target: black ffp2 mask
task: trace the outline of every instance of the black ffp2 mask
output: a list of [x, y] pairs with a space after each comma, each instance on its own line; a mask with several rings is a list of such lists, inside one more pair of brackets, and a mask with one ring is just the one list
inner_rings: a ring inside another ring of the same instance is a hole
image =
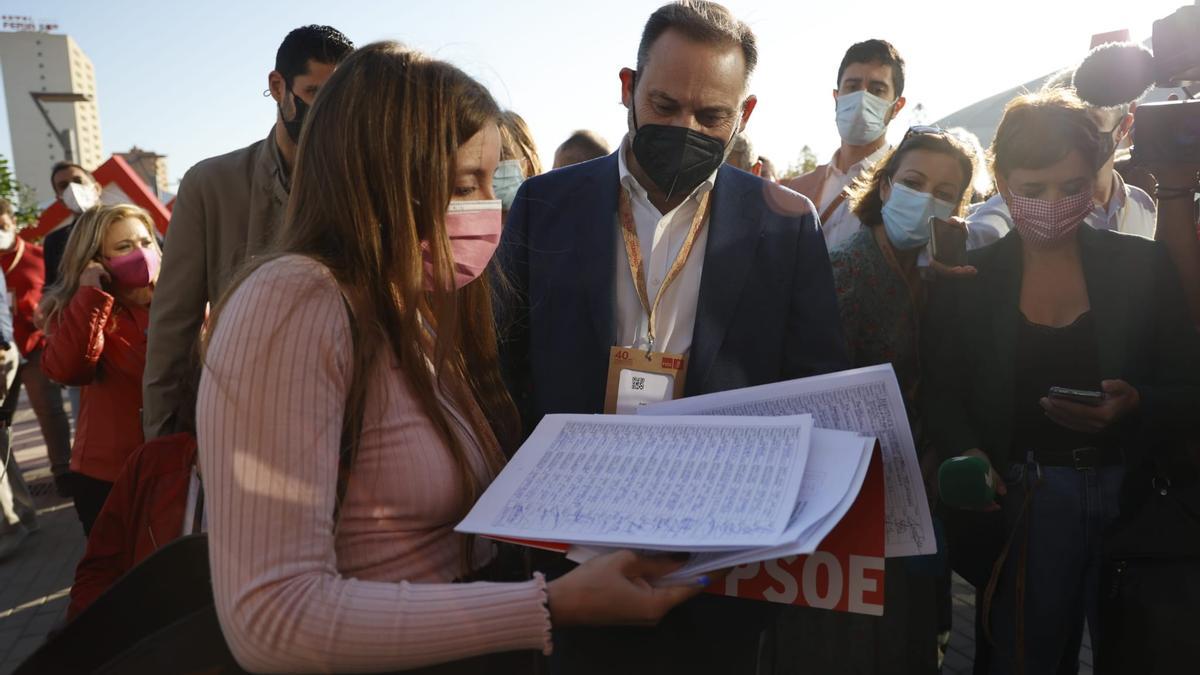
[[725, 159], [726, 144], [717, 139], [685, 127], [651, 124], [638, 127], [635, 104], [632, 109], [635, 130], [632, 142], [632, 151], [639, 165], [656, 186], [667, 194], [668, 198], [679, 193], [689, 193], [721, 166]]
[[636, 130], [632, 145], [633, 152], [639, 164], [653, 182], [670, 197], [680, 192], [689, 193], [723, 164], [725, 147], [719, 140], [684, 127], [665, 125], [644, 125]]
[[280, 116], [283, 122], [286, 131], [293, 142], [298, 144], [302, 127], [310, 107], [306, 102], [293, 92], [289, 85], [288, 92], [292, 97], [294, 104], [294, 115], [292, 120], [286, 120], [283, 115], [281, 105], [280, 108]]

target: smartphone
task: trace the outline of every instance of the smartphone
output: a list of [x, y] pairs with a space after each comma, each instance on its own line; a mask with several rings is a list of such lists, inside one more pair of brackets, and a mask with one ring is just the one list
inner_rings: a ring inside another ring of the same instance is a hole
[[967, 231], [964, 226], [934, 217], [930, 217], [932, 235], [931, 244], [931, 250], [934, 260], [951, 267], [964, 266], [968, 264], [967, 257]]
[[1100, 391], [1088, 390], [1060, 387], [1050, 387], [1048, 394], [1049, 397], [1065, 400], [1092, 406], [1099, 406], [1104, 402], [1105, 398], [1104, 393]]

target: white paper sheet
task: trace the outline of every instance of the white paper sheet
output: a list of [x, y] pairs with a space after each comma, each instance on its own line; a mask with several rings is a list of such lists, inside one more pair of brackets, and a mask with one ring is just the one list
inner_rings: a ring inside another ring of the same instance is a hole
[[811, 443], [812, 416], [804, 415], [773, 418], [665, 417], [549, 415], [542, 422], [456, 529], [461, 532], [580, 544], [600, 544], [661, 550], [702, 551], [778, 545], [783, 539], [800, 487]]
[[[853, 432], [814, 428], [809, 458], [797, 500], [797, 507], [785, 533], [789, 542], [794, 541], [832, 512], [852, 492], [849, 502], [853, 502], [861, 486], [875, 441]], [[856, 475], [860, 479], [855, 483]]]
[[[813, 553], [849, 510], [857, 497], [867, 473], [875, 440], [850, 432], [818, 429], [814, 429], [809, 459], [797, 501], [797, 507], [786, 531], [787, 543], [774, 547], [698, 553], [676, 571], [662, 579], [665, 584], [694, 578], [707, 572], [748, 563]], [[614, 547], [574, 546], [568, 553], [568, 559], [581, 563], [597, 555], [612, 551]]]
[[[860, 490], [868, 469], [875, 438], [867, 439], [857, 435], [820, 443], [816, 437], [820, 433], [838, 433], [819, 429], [814, 432], [814, 450], [820, 444], [825, 448], [822, 470], [827, 473], [821, 480], [807, 471], [805, 480], [820, 481], [823, 485], [810, 487], [808, 500], [788, 531], [796, 530], [786, 543], [771, 548], [697, 554], [683, 567], [664, 579], [668, 581], [689, 578], [706, 572], [764, 560], [772, 560], [795, 555], [808, 555], [814, 552], [850, 509]], [[810, 456], [810, 467], [817, 461], [815, 456]], [[802, 483], [801, 493], [806, 492]]]
[[902, 396], [891, 364], [877, 366], [654, 404], [639, 409], [639, 415], [778, 415], [813, 414], [817, 427], [853, 431], [878, 438], [881, 444], [885, 483], [886, 557], [901, 557], [935, 553], [936, 547], [924, 484]]
[[779, 558], [795, 555], [804, 555], [811, 554], [837, 526], [846, 515], [859, 495], [870, 465], [870, 461], [876, 441], [872, 436], [864, 439], [860, 456], [851, 481], [850, 487], [839, 502], [826, 515], [821, 517], [805, 528], [804, 532], [794, 545], [785, 545], [773, 552], [772, 558]]

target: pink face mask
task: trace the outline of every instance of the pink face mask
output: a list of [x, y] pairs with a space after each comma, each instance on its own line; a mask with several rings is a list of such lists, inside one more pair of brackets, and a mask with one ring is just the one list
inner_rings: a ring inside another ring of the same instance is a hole
[[[481, 275], [493, 256], [499, 244], [502, 229], [501, 210], [501, 199], [469, 201], [451, 201], [444, 221], [452, 255], [456, 290], [460, 289]], [[422, 241], [422, 254], [424, 259], [427, 287], [432, 288], [433, 270], [428, 244]]]
[[161, 261], [159, 252], [154, 247], [146, 247], [136, 249], [126, 254], [107, 260], [107, 266], [114, 283], [119, 287], [130, 289], [146, 287], [156, 280]]
[[1007, 203], [1016, 228], [1022, 240], [1026, 245], [1037, 248], [1044, 247], [1060, 241], [1074, 233], [1092, 208], [1092, 189], [1087, 189], [1079, 193], [1051, 202], [1046, 200], [1024, 197], [1010, 193]]

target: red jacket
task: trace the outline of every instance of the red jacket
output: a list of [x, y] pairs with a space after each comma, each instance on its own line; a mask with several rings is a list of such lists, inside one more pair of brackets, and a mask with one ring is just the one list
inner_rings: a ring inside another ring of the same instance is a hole
[[147, 308], [126, 306], [116, 303], [115, 298], [99, 288], [84, 286], [79, 288], [68, 305], [47, 330], [45, 351], [42, 358], [42, 368], [50, 379], [67, 385], [82, 385], [81, 406], [70, 465], [72, 470], [102, 481], [115, 482], [127, 458], [144, 442], [140, 414], [142, 404], [142, 376], [144, 371], [149, 313]]
[[0, 254], [0, 263], [3, 267], [8, 290], [13, 300], [11, 304], [14, 317], [13, 325], [15, 342], [22, 356], [26, 356], [43, 346], [43, 332], [34, 325], [33, 316], [42, 297], [45, 274], [43, 249], [18, 237], [15, 250]]
[[126, 572], [159, 548], [180, 536], [185, 515], [191, 472], [196, 460], [197, 439], [190, 434], [175, 434], [150, 441], [136, 450], [117, 479], [90, 533], [85, 554], [78, 566], [71, 592], [67, 619], [72, 619], [88, 606]]

